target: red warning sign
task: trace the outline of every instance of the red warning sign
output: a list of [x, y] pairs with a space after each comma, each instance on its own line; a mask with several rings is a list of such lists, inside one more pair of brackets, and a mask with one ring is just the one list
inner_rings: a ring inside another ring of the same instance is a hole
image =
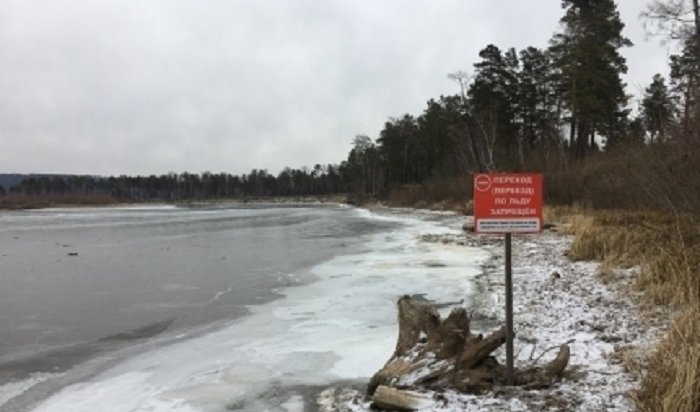
[[542, 231], [542, 183], [543, 179], [541, 174], [475, 174], [474, 179], [474, 228], [477, 233], [535, 233]]

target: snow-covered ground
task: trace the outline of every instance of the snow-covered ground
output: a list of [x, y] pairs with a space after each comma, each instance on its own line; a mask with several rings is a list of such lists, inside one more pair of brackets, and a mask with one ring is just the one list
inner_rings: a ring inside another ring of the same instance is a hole
[[[574, 238], [546, 230], [542, 234], [513, 236], [513, 271], [516, 368], [546, 362], [555, 357], [560, 344], [569, 343], [571, 350], [570, 362], [563, 381], [545, 390], [529, 390], [517, 388], [499, 388], [493, 392], [474, 396], [447, 391], [439, 394], [433, 393], [435, 402], [420, 410], [431, 411], [629, 411], [634, 410], [630, 395], [639, 383], [625, 368], [623, 358], [638, 351], [644, 352], [654, 344], [662, 332], [662, 323], [642, 314], [638, 297], [629, 288], [637, 269], [614, 270], [615, 279], [606, 285], [597, 274], [599, 264], [595, 262], [572, 262], [565, 256]], [[505, 322], [504, 255], [502, 236], [469, 235], [423, 236], [424, 241], [482, 247], [492, 252], [492, 258], [483, 265], [485, 272], [479, 277], [483, 290], [476, 307], [468, 307], [475, 325], [485, 327], [484, 332]], [[325, 393], [321, 403], [325, 405], [334, 404], [328, 398], [346, 398], [339, 411], [367, 411], [370, 404], [348, 390], [332, 389]], [[500, 363], [505, 364], [504, 347], [496, 353]]]
[[[292, 286], [279, 291], [283, 298], [250, 307], [251, 314], [216, 332], [153, 348], [123, 361], [93, 377], [63, 388], [35, 407], [40, 412], [116, 411], [268, 411], [272, 412], [325, 411], [369, 411], [369, 402], [362, 397], [363, 386], [391, 355], [397, 338], [396, 300], [404, 294], [420, 294], [440, 304], [443, 315], [459, 304], [466, 306], [472, 317], [472, 329], [485, 332], [497, 328], [504, 320], [504, 302], [502, 244], [499, 236], [474, 236], [461, 231], [464, 219], [453, 215], [404, 210], [356, 211], [372, 219], [387, 219], [402, 223], [397, 229], [366, 237], [363, 250], [325, 262], [310, 270], [316, 281], [297, 287]], [[571, 348], [570, 372], [562, 383], [543, 391], [505, 389], [475, 397], [446, 391], [426, 410], [449, 411], [632, 410], [626, 393], [637, 384], [614, 353], [629, 345], [652, 345], [660, 329], [644, 323], [632, 298], [621, 287], [607, 288], [596, 276], [597, 264], [589, 262], [571, 263], [564, 255], [572, 239], [547, 231], [539, 235], [515, 236], [513, 251], [516, 366], [523, 366], [535, 360], [546, 362], [557, 353], [551, 349], [569, 341]], [[0, 390], [11, 394], [7, 400], [29, 385], [41, 386], [43, 375], [30, 382], [12, 384]], [[619, 272], [623, 285], [633, 272]], [[291, 282], [309, 274], [287, 274]], [[0, 411], [12, 404], [0, 398]]]

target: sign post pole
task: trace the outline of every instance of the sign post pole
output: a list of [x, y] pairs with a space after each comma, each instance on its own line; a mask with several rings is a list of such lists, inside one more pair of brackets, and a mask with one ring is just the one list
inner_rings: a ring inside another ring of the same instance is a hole
[[512, 386], [514, 382], [514, 332], [512, 276], [512, 233], [539, 233], [542, 229], [542, 175], [530, 173], [482, 173], [474, 175], [474, 229], [476, 233], [489, 234], [505, 234], [505, 277], [506, 333], [506, 376], [507, 384]]
[[506, 314], [506, 373], [507, 385], [512, 386], [514, 383], [514, 363], [513, 324], [513, 305], [512, 282], [511, 248], [511, 233], [508, 231], [505, 235], [505, 284]]

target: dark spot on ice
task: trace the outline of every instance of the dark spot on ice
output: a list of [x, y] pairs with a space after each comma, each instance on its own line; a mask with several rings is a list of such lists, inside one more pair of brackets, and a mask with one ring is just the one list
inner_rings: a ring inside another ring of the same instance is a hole
[[131, 330], [104, 337], [98, 340], [102, 342], [109, 341], [117, 341], [132, 340], [148, 338], [158, 335], [167, 330], [173, 323], [176, 319], [169, 319], [169, 320], [157, 322]]
[[429, 268], [433, 268], [446, 267], [447, 265], [441, 262], [437, 261], [426, 261], [425, 260], [424, 265]]
[[226, 405], [226, 410], [235, 411], [244, 409], [245, 405], [245, 401], [243, 400], [238, 400]]

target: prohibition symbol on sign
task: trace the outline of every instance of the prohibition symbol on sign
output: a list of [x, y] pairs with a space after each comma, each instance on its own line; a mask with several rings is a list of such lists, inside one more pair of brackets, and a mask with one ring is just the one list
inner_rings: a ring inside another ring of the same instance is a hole
[[490, 176], [489, 176], [485, 174], [481, 174], [476, 177], [475, 182], [475, 186], [478, 191], [486, 191], [490, 189], [492, 183], [491, 180]]

